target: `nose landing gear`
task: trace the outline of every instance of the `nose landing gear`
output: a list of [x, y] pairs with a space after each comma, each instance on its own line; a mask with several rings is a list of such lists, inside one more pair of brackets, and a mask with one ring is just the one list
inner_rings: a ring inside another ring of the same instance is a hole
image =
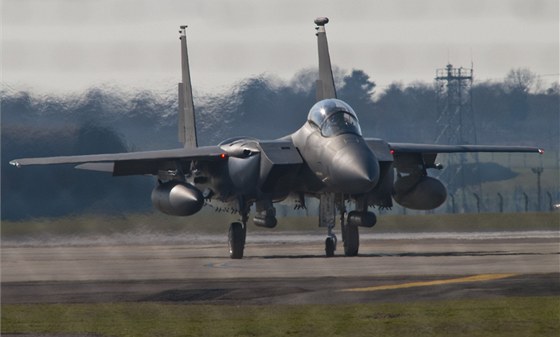
[[337, 244], [337, 239], [336, 235], [332, 232], [332, 227], [329, 227], [329, 233], [325, 241], [325, 249], [326, 257], [333, 257], [336, 250]]
[[325, 241], [325, 253], [327, 257], [333, 257], [336, 249], [337, 239], [333, 231], [335, 224], [335, 217], [336, 213], [335, 204], [335, 193], [326, 193], [320, 195], [319, 216], [319, 227], [327, 227], [327, 237]]
[[359, 251], [359, 227], [374, 227], [376, 220], [375, 213], [367, 211], [367, 204], [365, 200], [360, 200], [360, 204], [357, 210], [347, 213], [343, 198], [341, 197], [335, 202], [335, 194], [325, 194], [321, 196], [320, 203], [319, 226], [327, 228], [327, 237], [325, 241], [325, 252], [327, 257], [333, 257], [336, 250], [337, 242], [337, 238], [333, 231], [335, 224], [335, 211], [337, 207], [340, 213], [340, 219], [342, 238], [344, 245], [344, 256], [357, 256]]

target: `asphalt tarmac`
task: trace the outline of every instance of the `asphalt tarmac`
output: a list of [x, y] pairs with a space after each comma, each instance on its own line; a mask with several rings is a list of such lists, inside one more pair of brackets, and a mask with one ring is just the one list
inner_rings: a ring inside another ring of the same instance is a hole
[[244, 260], [230, 260], [227, 256], [226, 237], [205, 236], [178, 242], [168, 243], [160, 238], [151, 244], [143, 240], [107, 244], [102, 240], [40, 243], [10, 242], [2, 245], [2, 303], [66, 303], [159, 301], [179, 303], [232, 304], [328, 304], [456, 299], [511, 296], [560, 296], [560, 237], [558, 232], [503, 232], [499, 233], [433, 233], [370, 235], [362, 235], [359, 257], [343, 257], [341, 241], [334, 258], [324, 258], [323, 236], [294, 234], [249, 235]]

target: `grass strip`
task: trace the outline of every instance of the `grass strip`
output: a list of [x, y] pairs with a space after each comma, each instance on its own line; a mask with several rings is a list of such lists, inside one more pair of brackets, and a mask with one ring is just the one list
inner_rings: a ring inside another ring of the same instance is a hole
[[342, 305], [280, 305], [264, 306], [242, 305], [202, 305], [151, 303], [53, 304], [2, 305], [1, 330], [2, 334], [34, 333], [39, 334], [93, 334], [97, 336], [167, 336], [322, 336], [437, 336], [553, 336], [557, 337], [560, 330], [560, 297], [529, 297], [525, 298], [504, 298], [424, 302]]

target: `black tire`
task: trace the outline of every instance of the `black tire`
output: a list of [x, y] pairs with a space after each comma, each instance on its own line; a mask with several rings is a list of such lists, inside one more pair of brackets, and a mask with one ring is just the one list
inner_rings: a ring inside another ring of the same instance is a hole
[[344, 226], [344, 249], [345, 256], [357, 256], [359, 249], [359, 228], [360, 227], [348, 224]]
[[242, 223], [236, 222], [230, 224], [228, 239], [230, 256], [231, 259], [242, 259], [243, 257], [246, 236], [246, 232], [245, 228]]
[[326, 257], [333, 257], [336, 249], [336, 242], [335, 238], [331, 237], [327, 237], [325, 241], [325, 249]]

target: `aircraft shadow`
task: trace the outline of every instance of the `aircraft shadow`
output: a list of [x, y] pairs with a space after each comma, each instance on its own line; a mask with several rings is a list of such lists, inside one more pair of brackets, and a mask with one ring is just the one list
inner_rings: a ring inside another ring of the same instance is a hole
[[[480, 256], [513, 256], [536, 255], [560, 255], [560, 253], [546, 253], [516, 252], [492, 251], [472, 251], [468, 252], [426, 252], [416, 253], [412, 252], [396, 253], [382, 253], [384, 252], [374, 253], [358, 254], [355, 258], [390, 257], [457, 257]], [[273, 255], [249, 257], [247, 258], [264, 259], [324, 259], [325, 255], [320, 254], [314, 255], [306, 254], [308, 255]], [[341, 254], [329, 258], [349, 258]]]

